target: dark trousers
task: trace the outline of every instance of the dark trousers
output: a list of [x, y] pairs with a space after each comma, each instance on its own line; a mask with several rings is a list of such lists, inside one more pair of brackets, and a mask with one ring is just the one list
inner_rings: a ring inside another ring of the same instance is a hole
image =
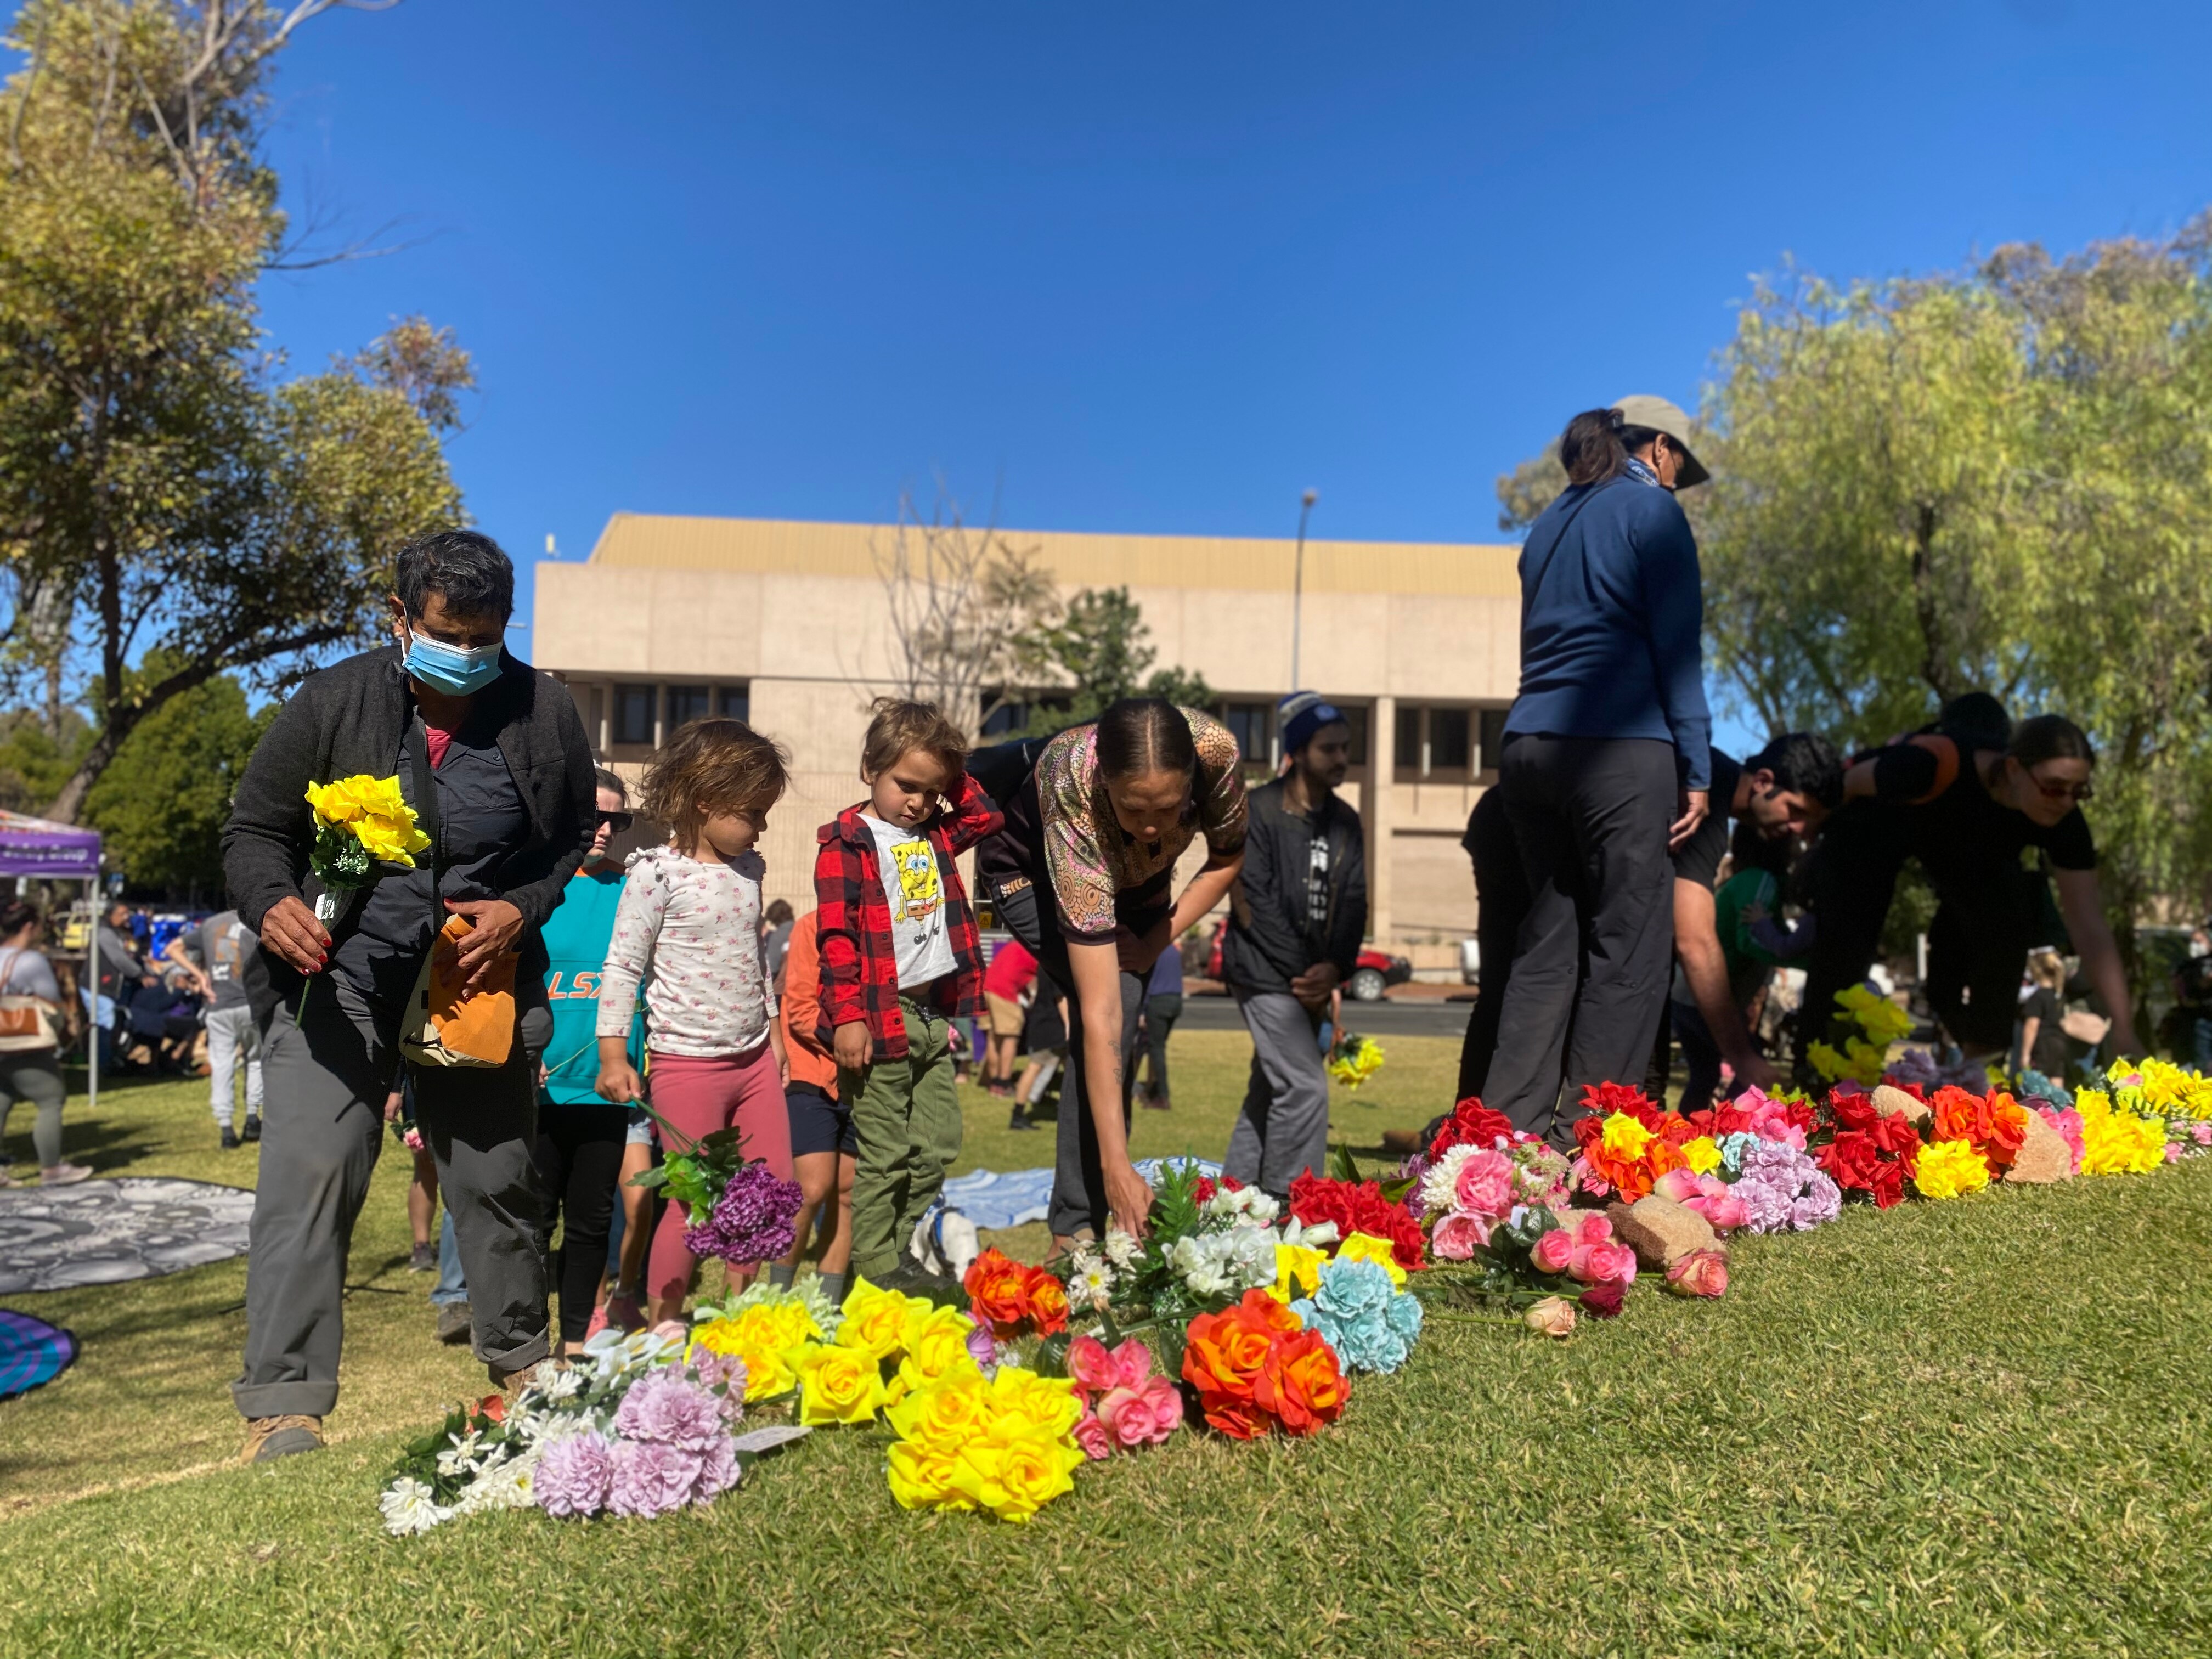
[[[1064, 988], [1067, 1004], [1068, 1053], [1056, 1122], [1055, 1173], [1047, 1220], [1054, 1236], [1104, 1237], [1109, 1216], [1097, 1131], [1089, 1104], [1085, 1019], [1056, 905], [1050, 894], [1029, 884], [1012, 893], [996, 894], [998, 913], [1004, 925], [1039, 959], [1042, 980]], [[1130, 1069], [1126, 1062], [1133, 1045], [1152, 964], [1147, 963], [1141, 972], [1124, 969], [1118, 975], [1122, 1018], [1115, 1052], [1124, 1058], [1121, 1105], [1126, 1127], [1130, 1116]]]
[[1701, 1011], [1694, 1006], [1669, 1000], [1673, 1032], [1681, 1045], [1686, 1069], [1684, 1092], [1676, 1109], [1686, 1115], [1710, 1107], [1720, 1091], [1722, 1056]]
[[1494, 787], [1485, 792], [1470, 818], [1468, 837], [1479, 907], [1477, 932], [1480, 961], [1478, 993], [1463, 1040], [1455, 1101], [1483, 1096], [1498, 1043], [1502, 1008], [1510, 979], [1519, 931], [1529, 908], [1529, 890], [1502, 793]]
[[1818, 921], [1814, 947], [1806, 963], [1808, 978], [1796, 1018], [1796, 1072], [1801, 1083], [1809, 1078], [1808, 1043], [1826, 1040], [1837, 1013], [1836, 994], [1863, 982], [1878, 952], [1897, 878], [1910, 848], [1903, 813], [1868, 800], [1850, 803], [1830, 818], [1804, 866], [1802, 879], [1806, 903]]
[[1641, 1077], [1668, 985], [1672, 948], [1671, 868], [1667, 842], [1678, 798], [1673, 745], [1656, 740], [1564, 738], [1518, 736], [1504, 750], [1500, 784], [1529, 892], [1529, 908], [1521, 926], [1488, 1083], [1490, 1103], [1520, 1128], [1567, 1147], [1581, 1093], [1589, 1085]]
[[[563, 1342], [582, 1342], [597, 1302], [598, 1287], [609, 1255], [609, 1238], [627, 1133], [627, 1109], [604, 1103], [547, 1103], [540, 1105], [532, 1160], [545, 1202], [537, 1237], [548, 1285], [559, 1287], [560, 1334]], [[562, 1244], [553, 1249], [550, 1241], [556, 1211], [562, 1225]]]
[[[1149, 1068], [1147, 1089], [1152, 1098], [1164, 1102], [1170, 1097], [1167, 1048], [1169, 1037], [1183, 1009], [1183, 996], [1179, 993], [1148, 994], [1143, 1006], [1143, 1036]], [[1134, 1073], [1134, 1059], [1133, 1055], [1129, 1069]]]

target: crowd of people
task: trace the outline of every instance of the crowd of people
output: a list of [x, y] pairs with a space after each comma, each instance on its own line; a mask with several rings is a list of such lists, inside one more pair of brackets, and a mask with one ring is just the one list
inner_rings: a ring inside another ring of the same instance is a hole
[[[684, 1208], [633, 1184], [659, 1155], [726, 1130], [804, 1196], [791, 1255], [750, 1268], [783, 1284], [811, 1261], [834, 1297], [851, 1274], [913, 1291], [946, 1289], [914, 1251], [961, 1146], [965, 1023], [988, 1030], [978, 1079], [1022, 1127], [1059, 1073], [1049, 1227], [1058, 1245], [1145, 1231], [1152, 1194], [1129, 1153], [1132, 1109], [1170, 1107], [1166, 1038], [1182, 1007], [1181, 940], [1225, 907], [1220, 970], [1254, 1044], [1246, 1094], [1221, 1158], [1228, 1175], [1279, 1196], [1327, 1155], [1327, 1037], [1369, 924], [1364, 826], [1340, 789], [1353, 743], [1344, 712], [1308, 690], [1281, 704], [1279, 775], [1251, 788], [1233, 735], [1212, 715], [1155, 698], [1127, 698], [1055, 736], [978, 750], [933, 706], [879, 702], [857, 759], [862, 798], [818, 829], [812, 908], [765, 903], [759, 837], [789, 782], [784, 750], [741, 720], [706, 717], [678, 730], [646, 769], [638, 813], [670, 834], [620, 862], [609, 848], [634, 823], [628, 787], [594, 761], [567, 690], [505, 651], [514, 570], [489, 538], [447, 531], [404, 549], [387, 611], [392, 642], [310, 677], [282, 708], [242, 778], [223, 843], [233, 908], [191, 929], [167, 955], [204, 1004], [214, 1115], [228, 1146], [243, 1073], [246, 1138], [262, 1140], [237, 1404], [251, 1462], [313, 1449], [337, 1398], [346, 1251], [388, 1124], [413, 1152], [414, 1267], [438, 1272], [439, 1335], [468, 1342], [502, 1389], [593, 1334], [678, 1315], [696, 1282]], [[1498, 771], [1468, 823], [1484, 975], [1463, 1047], [1459, 1087], [1559, 1145], [1584, 1085], [1661, 1074], [1679, 1044], [1689, 1103], [1781, 1077], [1790, 1062], [1761, 1045], [1761, 998], [1778, 964], [1806, 965], [1798, 1066], [1832, 994], [1867, 976], [1904, 862], [1917, 858], [1937, 895], [1925, 989], [1935, 1016], [1966, 1055], [2053, 1056], [2064, 969], [2042, 951], [2023, 1006], [2022, 971], [2062, 924], [2124, 1049], [2136, 1042], [2084, 817], [2094, 757], [2082, 733], [2056, 714], [2012, 723], [1989, 697], [1958, 699], [1929, 727], [1849, 760], [1818, 733], [1786, 732], [1740, 761], [1713, 748], [1704, 693], [1697, 545], [1674, 493], [1704, 479], [1681, 410], [1643, 397], [1575, 416], [1559, 444], [1568, 486], [1534, 523], [1522, 554], [1522, 678]], [[308, 786], [361, 774], [396, 777], [428, 849], [361, 889], [326, 889], [313, 872]], [[21, 1046], [0, 1054], [9, 1097], [36, 1103], [40, 1165], [61, 1180], [55, 1056]], [[48, 995], [21, 905], [0, 915], [0, 992]], [[166, 981], [110, 916], [100, 950], [124, 1008]], [[424, 1024], [430, 1000], [476, 997], [489, 1048], [458, 1057]], [[973, 850], [978, 895], [1010, 939], [988, 956], [958, 860]]]

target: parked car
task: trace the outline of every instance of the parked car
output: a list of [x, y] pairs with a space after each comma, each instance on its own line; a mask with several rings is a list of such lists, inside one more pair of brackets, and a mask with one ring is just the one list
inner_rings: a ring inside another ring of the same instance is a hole
[[[1364, 947], [1358, 957], [1353, 974], [1344, 989], [1356, 1001], [1370, 1002], [1381, 1000], [1389, 987], [1409, 981], [1414, 972], [1409, 958]], [[1205, 977], [1218, 981], [1222, 975], [1222, 945], [1228, 922], [1225, 917], [1217, 922], [1207, 951]]]

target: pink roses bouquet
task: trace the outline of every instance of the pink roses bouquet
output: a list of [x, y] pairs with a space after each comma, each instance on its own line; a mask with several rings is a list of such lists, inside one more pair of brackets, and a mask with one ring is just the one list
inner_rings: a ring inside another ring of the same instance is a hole
[[1184, 1405], [1182, 1391], [1173, 1380], [1154, 1371], [1154, 1355], [1141, 1340], [1128, 1337], [1110, 1350], [1093, 1336], [1078, 1336], [1068, 1347], [1067, 1372], [1083, 1404], [1083, 1413], [1073, 1431], [1075, 1441], [1090, 1460], [1103, 1460], [1116, 1449], [1131, 1452], [1141, 1445], [1163, 1443], [1183, 1420]]
[[1668, 1172], [1655, 1183], [1654, 1192], [1703, 1215], [1717, 1233], [1723, 1235], [1744, 1224], [1747, 1216], [1743, 1203], [1733, 1192], [1729, 1183], [1713, 1175], [1698, 1175], [1685, 1168]]
[[1565, 1274], [1583, 1285], [1618, 1285], [1626, 1290], [1637, 1278], [1638, 1264], [1633, 1249], [1614, 1239], [1613, 1222], [1597, 1212], [1570, 1212], [1558, 1226], [1539, 1237], [1530, 1252], [1532, 1263], [1540, 1272]]

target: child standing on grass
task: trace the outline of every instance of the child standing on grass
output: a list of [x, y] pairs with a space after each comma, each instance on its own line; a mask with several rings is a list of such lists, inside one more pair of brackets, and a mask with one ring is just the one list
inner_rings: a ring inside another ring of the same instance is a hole
[[798, 918], [790, 933], [778, 984], [779, 1017], [790, 1069], [787, 1096], [794, 1169], [803, 1194], [793, 1249], [784, 1262], [769, 1269], [771, 1285], [790, 1285], [820, 1224], [824, 1239], [817, 1266], [823, 1294], [836, 1306], [844, 1298], [852, 1244], [851, 1211], [857, 1148], [850, 1106], [840, 1100], [837, 1062], [817, 1030], [822, 985], [818, 935], [819, 911], [812, 910]]
[[871, 796], [821, 828], [815, 876], [822, 984], [819, 1013], [840, 1072], [840, 1098], [849, 1104], [857, 1146], [852, 1204], [853, 1273], [896, 1288], [921, 1278], [904, 1260], [904, 1243], [937, 1195], [962, 1140], [962, 1122], [951, 1042], [951, 1021], [983, 1012], [981, 954], [976, 924], [954, 859], [1002, 825], [1002, 814], [966, 770], [966, 739], [934, 705], [879, 699], [865, 740], [860, 775]]
[[[781, 747], [736, 719], [693, 720], [678, 732], [645, 772], [642, 813], [672, 826], [670, 843], [632, 854], [599, 988], [598, 1092], [617, 1104], [639, 1099], [644, 1090], [626, 1050], [637, 986], [645, 981], [651, 1103], [679, 1152], [714, 1132], [736, 1127], [747, 1158], [763, 1160], [779, 1178], [791, 1179], [792, 1162], [784, 1088], [786, 1068], [761, 924], [763, 861], [755, 848], [769, 811], [787, 787], [787, 758]], [[686, 1206], [665, 1206], [646, 1263], [653, 1321], [678, 1317], [691, 1288], [696, 1261], [684, 1247]]]

